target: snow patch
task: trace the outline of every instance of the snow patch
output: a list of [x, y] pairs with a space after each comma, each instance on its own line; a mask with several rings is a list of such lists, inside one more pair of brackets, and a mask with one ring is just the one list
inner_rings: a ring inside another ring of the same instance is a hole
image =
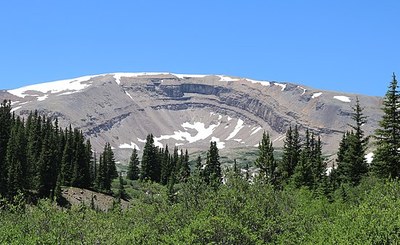
[[236, 136], [240, 130], [244, 127], [243, 124], [244, 124], [243, 120], [239, 119], [238, 118], [237, 125], [236, 124], [235, 128], [231, 134], [225, 139], [228, 140], [229, 140]]
[[222, 115], [219, 115], [218, 118], [218, 120], [221, 120], [222, 119]]
[[156, 146], [162, 147], [162, 143], [159, 142], [162, 140], [174, 139], [178, 141], [186, 141], [190, 143], [192, 143], [196, 142], [200, 140], [204, 140], [212, 135], [214, 131], [220, 124], [221, 123], [211, 125], [207, 128], [204, 123], [198, 122], [192, 123], [186, 122], [181, 125], [184, 129], [193, 129], [197, 131], [197, 132], [193, 137], [189, 132], [183, 131], [175, 131], [174, 134], [170, 135], [162, 135], [159, 137], [154, 137], [154, 141]]
[[[12, 90], [8, 90], [8, 92], [14, 95], [19, 97], [24, 98], [28, 95], [36, 95], [32, 92], [39, 92], [42, 94], [36, 94], [37, 97], [43, 94], [52, 93], [59, 93], [64, 91], [69, 92], [73, 91], [76, 92], [80, 91], [86, 88], [92, 84], [88, 83], [81, 83], [87, 81], [96, 76], [84, 76], [82, 77], [72, 79], [56, 81], [43, 83], [39, 84], [31, 85]], [[26, 93], [30, 91], [32, 93]]]
[[244, 79], [248, 81], [249, 81], [254, 84], [260, 84], [264, 86], [270, 86], [270, 82], [266, 81], [261, 81], [249, 79]]
[[373, 160], [374, 153], [372, 152], [371, 152], [367, 154], [366, 153], [365, 158], [368, 164], [371, 164]]
[[122, 149], [135, 149], [140, 150], [140, 148], [135, 143], [131, 142], [130, 144], [125, 143], [120, 145], [119, 148]]
[[217, 142], [216, 143], [218, 149], [222, 149], [225, 148], [225, 142], [221, 142], [219, 138], [215, 137], [213, 137], [212, 136], [211, 141]]
[[284, 91], [287, 85], [288, 84], [275, 83], [273, 84], [281, 87], [281, 91]]
[[258, 128], [253, 128], [254, 131], [250, 134], [252, 135], [256, 134], [258, 131], [262, 130], [262, 127], [256, 127]]
[[218, 76], [220, 79], [219, 81], [229, 82], [230, 81], [236, 81], [240, 80], [238, 78], [234, 78], [227, 76], [222, 75], [218, 75]]
[[66, 92], [59, 94], [57, 94], [57, 96], [68, 95], [73, 94], [78, 92], [80, 91], [69, 91], [71, 92]]
[[22, 106], [18, 106], [16, 107], [11, 109], [11, 113], [20, 109]]
[[348, 103], [352, 101], [351, 100], [349, 97], [345, 96], [333, 96], [333, 98], [341, 101], [344, 102]]
[[138, 138], [137, 137], [138, 142], [145, 143], [146, 141], [146, 140]]
[[228, 116], [227, 118], [229, 122], [230, 120], [231, 122], [232, 118]]
[[126, 91], [125, 92], [126, 96], [127, 95], [134, 101], [133, 97]]
[[304, 95], [306, 93], [306, 89], [301, 86], [298, 86], [298, 88], [303, 90], [303, 93], [300, 95]]
[[322, 92], [316, 92], [318, 93], [314, 93], [311, 98], [313, 99], [318, 97], [322, 95]]
[[187, 77], [194, 78], [202, 78], [208, 76], [208, 75], [191, 74], [190, 74], [171, 74], [181, 79], [183, 79]]
[[243, 140], [241, 139], [232, 139], [237, 142], [241, 142]]
[[46, 95], [38, 97], [37, 100], [39, 101], [43, 101], [47, 99], [48, 97], [47, 93]]

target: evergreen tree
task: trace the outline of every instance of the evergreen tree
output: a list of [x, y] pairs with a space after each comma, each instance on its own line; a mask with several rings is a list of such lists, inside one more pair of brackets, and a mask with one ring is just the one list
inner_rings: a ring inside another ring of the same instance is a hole
[[249, 181], [250, 177], [249, 169], [249, 165], [247, 162], [244, 169], [245, 171], [245, 180], [248, 181]]
[[96, 181], [96, 187], [98, 190], [110, 192], [111, 190], [111, 186], [112, 180], [119, 176], [118, 175], [116, 168], [114, 154], [109, 143], [106, 143], [103, 153], [100, 156], [99, 167], [97, 176]]
[[269, 181], [273, 184], [275, 184], [277, 179], [276, 173], [277, 169], [276, 161], [275, 161], [273, 153], [274, 153], [274, 149], [272, 145], [272, 143], [270, 139], [269, 134], [266, 134], [264, 130], [261, 142], [259, 144], [259, 153], [258, 157], [255, 162], [255, 164], [259, 169], [260, 167], [260, 173]]
[[210, 143], [210, 148], [207, 154], [206, 166], [205, 167], [203, 173], [204, 180], [209, 184], [213, 185], [215, 187], [219, 186], [219, 185], [222, 181], [222, 176], [221, 165], [219, 159], [219, 153], [216, 142], [211, 141], [213, 142]]
[[90, 187], [91, 183], [90, 176], [90, 157], [91, 151], [85, 143], [84, 138], [82, 134], [83, 133], [76, 129], [74, 130], [73, 151], [72, 172], [71, 185], [77, 187], [86, 188]]
[[308, 129], [306, 131], [306, 136], [304, 145], [302, 151], [301, 149], [300, 158], [298, 163], [296, 166], [292, 179], [296, 187], [298, 187], [305, 186], [310, 188], [312, 187], [314, 183], [313, 178], [311, 154], [312, 154], [312, 147], [313, 141]]
[[[323, 158], [322, 153], [322, 145], [321, 140], [319, 135], [316, 141], [312, 141], [316, 143], [313, 143], [311, 151], [312, 151], [311, 156], [312, 154], [311, 160], [312, 170], [314, 182], [315, 184], [320, 185], [325, 182], [326, 174], [326, 165]], [[313, 134], [312, 139], [314, 139], [314, 135]]]
[[37, 179], [36, 184], [37, 182], [37, 190], [40, 197], [50, 197], [55, 186], [55, 183], [52, 181], [55, 176], [56, 179], [58, 175], [54, 171], [54, 161], [55, 157], [54, 157], [52, 136], [50, 124], [47, 124], [44, 130], [45, 132], [45, 136], [42, 143], [42, 148], [39, 160], [38, 166]]
[[166, 185], [167, 184], [170, 173], [169, 168], [170, 170], [170, 160], [171, 160], [169, 152], [168, 146], [167, 144], [165, 149], [166, 150], [162, 149], [162, 152], [159, 157], [161, 160], [161, 169], [160, 182], [162, 185]]
[[38, 170], [38, 164], [42, 146], [41, 127], [41, 119], [36, 110], [34, 113], [31, 112], [27, 119], [26, 126], [27, 148], [27, 164], [26, 175], [27, 183], [26, 189], [30, 190], [35, 189], [36, 185], [35, 180], [36, 174]]
[[116, 167], [115, 159], [114, 154], [112, 150], [111, 146], [108, 142], [105, 147], [104, 155], [104, 159], [107, 171], [106, 185], [106, 189], [110, 191], [111, 187], [112, 180], [118, 177], [118, 173]]
[[390, 177], [395, 178], [400, 177], [400, 121], [399, 104], [400, 106], [400, 94], [398, 89], [398, 85], [395, 74], [393, 72], [393, 77], [388, 90], [384, 98], [382, 111], [384, 113], [380, 122], [379, 123], [380, 128], [375, 131], [376, 143], [377, 147], [374, 153], [374, 158], [372, 162], [372, 169], [374, 173], [381, 177]]
[[241, 169], [238, 167], [236, 159], [234, 159], [233, 172], [236, 176], [241, 176]]
[[63, 185], [70, 186], [73, 172], [73, 168], [74, 164], [73, 165], [74, 157], [74, 140], [72, 127], [70, 124], [69, 129], [65, 129], [65, 144], [62, 158], [61, 167], [61, 171], [62, 181]]
[[342, 162], [338, 162], [338, 170], [337, 172], [339, 180], [343, 182], [349, 182], [354, 185], [358, 184], [363, 176], [368, 172], [368, 166], [366, 162], [365, 155], [366, 149], [368, 142], [368, 138], [364, 136], [364, 132], [361, 127], [366, 122], [366, 118], [363, 114], [363, 110], [360, 105], [358, 98], [356, 100], [356, 105], [352, 108], [354, 112], [352, 118], [356, 124], [351, 125], [352, 131], [345, 138], [347, 142], [343, 144], [347, 147], [346, 152], [340, 152]]
[[154, 145], [154, 138], [152, 134], [151, 134], [147, 136], [146, 141], [143, 152], [140, 178], [141, 180], [148, 179], [152, 181], [159, 182], [161, 177], [161, 171], [160, 164], [158, 160], [158, 151], [156, 147]]
[[190, 176], [190, 172], [189, 159], [188, 151], [186, 150], [184, 155], [183, 156], [183, 151], [181, 151], [181, 161], [180, 172], [179, 177], [180, 175], [180, 181], [185, 182], [187, 181]]
[[107, 169], [105, 164], [104, 163], [104, 155], [102, 152], [99, 157], [99, 162], [98, 169], [96, 177], [95, 186], [97, 190], [104, 190], [105, 188], [104, 184], [106, 181]]
[[199, 175], [201, 173], [202, 169], [202, 159], [200, 155], [197, 157], [195, 168], [195, 173], [196, 171]]
[[24, 190], [25, 183], [29, 180], [26, 179], [26, 141], [24, 124], [18, 117], [13, 125], [11, 132], [6, 154], [6, 164], [8, 168], [7, 182], [8, 194], [10, 198], [14, 197], [17, 193], [25, 191]]
[[281, 167], [282, 177], [287, 180], [288, 179], [293, 175], [297, 164], [298, 163], [300, 158], [301, 148], [300, 139], [297, 124], [294, 129], [294, 131], [290, 125], [286, 133], [286, 137], [284, 141], [283, 156], [282, 155]]
[[8, 101], [4, 100], [0, 105], [0, 196], [5, 196], [7, 193], [7, 170], [6, 161], [5, 161], [8, 142], [10, 137], [12, 120], [11, 109], [11, 101]]
[[127, 179], [134, 180], [138, 180], [139, 178], [139, 162], [137, 150], [138, 149], [134, 148], [132, 154], [130, 158], [129, 167], [128, 165]]

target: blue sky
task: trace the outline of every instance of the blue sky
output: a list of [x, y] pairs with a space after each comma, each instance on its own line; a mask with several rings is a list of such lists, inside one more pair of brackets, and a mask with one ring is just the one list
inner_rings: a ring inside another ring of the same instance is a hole
[[14, 0], [0, 2], [0, 88], [7, 89], [25, 85], [86, 75], [113, 72], [161, 71], [196, 74], [223, 74], [263, 80], [288, 81], [317, 88], [381, 96], [385, 94], [393, 72], [400, 74], [400, 42], [399, 25], [400, 1], [393, 0], [381, 1], [357, 0], [349, 1], [303, 1], [297, 0], [289, 1], [255, 0], [251, 1], [213, 0], [192, 1], [158, 0], [114, 1], [96, 0], [74, 1], [28, 1]]

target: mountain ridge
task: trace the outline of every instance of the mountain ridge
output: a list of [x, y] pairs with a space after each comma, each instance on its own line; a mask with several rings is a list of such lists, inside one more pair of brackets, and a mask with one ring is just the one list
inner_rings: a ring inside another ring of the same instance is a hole
[[372, 133], [381, 115], [380, 107], [382, 102], [382, 97], [321, 90], [286, 82], [264, 81], [221, 75], [208, 75], [161, 73], [143, 73], [115, 73], [94, 75], [33, 85], [0, 92], [0, 99], [13, 99], [13, 110], [17, 115], [26, 116], [30, 110], [37, 110], [44, 115], [59, 118], [61, 126], [65, 126], [70, 123], [83, 131], [86, 137], [90, 138], [96, 151], [100, 151], [105, 142], [110, 142], [117, 152], [116, 157], [123, 162], [127, 161], [131, 148], [135, 147], [141, 150], [148, 133], [154, 133], [156, 145], [162, 147], [166, 145], [187, 148], [192, 152], [208, 149], [210, 139], [217, 142], [220, 148], [233, 149], [240, 147], [253, 147], [257, 145], [263, 130], [270, 132], [275, 145], [279, 146], [283, 144], [284, 135], [289, 125], [298, 124], [302, 130], [306, 128], [321, 136], [324, 143], [324, 152], [330, 154], [334, 153], [342, 133], [349, 129], [347, 125], [351, 122], [352, 108], [356, 95], [363, 105], [368, 121], [364, 128], [367, 134]]

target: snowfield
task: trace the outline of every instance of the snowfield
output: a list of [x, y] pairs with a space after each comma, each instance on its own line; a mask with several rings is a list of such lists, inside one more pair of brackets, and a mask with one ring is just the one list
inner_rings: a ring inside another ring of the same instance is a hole
[[352, 101], [351, 100], [349, 97], [345, 96], [333, 96], [333, 98], [338, 100], [344, 102], [348, 103]]
[[[53, 93], [68, 92], [77, 92], [82, 90], [90, 86], [90, 83], [83, 83], [88, 81], [95, 76], [86, 76], [73, 79], [64, 80], [49, 82], [39, 84], [31, 85], [12, 90], [8, 90], [8, 92], [14, 95], [19, 97], [24, 98], [28, 95], [42, 96], [37, 99], [42, 100], [46, 99], [43, 94]], [[38, 94], [33, 92], [40, 92]]]

